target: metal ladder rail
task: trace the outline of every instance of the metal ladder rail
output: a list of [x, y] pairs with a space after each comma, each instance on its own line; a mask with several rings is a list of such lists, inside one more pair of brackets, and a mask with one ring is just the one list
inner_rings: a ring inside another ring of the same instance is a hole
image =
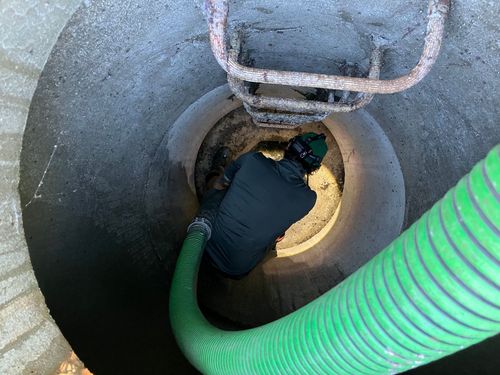
[[[229, 7], [229, 0], [205, 0], [210, 40], [213, 53], [221, 67], [227, 72], [229, 85], [234, 94], [243, 101], [246, 108], [258, 126], [295, 127], [301, 124], [326, 117], [333, 112], [346, 112], [358, 109], [368, 104], [376, 93], [386, 94], [403, 91], [413, 86], [427, 75], [438, 56], [444, 32], [444, 25], [450, 9], [451, 0], [429, 0], [428, 21], [423, 51], [417, 65], [405, 76], [388, 80], [379, 79], [382, 54], [382, 47], [376, 46], [372, 53], [370, 72], [367, 78], [263, 69], [245, 66], [240, 63], [241, 41], [241, 33], [232, 33], [230, 47], [227, 42], [227, 30]], [[262, 83], [343, 91], [342, 100], [335, 102], [332, 94], [327, 102], [260, 96], [250, 93], [245, 82]], [[351, 92], [360, 92], [352, 101], [347, 100]]]

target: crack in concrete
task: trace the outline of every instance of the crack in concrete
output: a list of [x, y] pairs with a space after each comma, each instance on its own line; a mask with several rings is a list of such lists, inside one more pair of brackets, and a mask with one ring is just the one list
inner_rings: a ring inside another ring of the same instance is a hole
[[55, 144], [48, 162], [37, 187], [32, 197], [27, 203], [24, 208], [26, 208], [31, 205], [33, 201], [42, 197], [42, 194], [39, 194], [39, 192], [42, 186], [43, 186], [44, 180], [52, 162], [58, 147], [58, 146], [59, 145]]

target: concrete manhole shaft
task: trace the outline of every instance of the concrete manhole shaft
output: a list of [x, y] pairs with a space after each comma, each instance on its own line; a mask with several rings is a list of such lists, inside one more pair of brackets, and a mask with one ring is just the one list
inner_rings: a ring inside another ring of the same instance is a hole
[[[198, 208], [194, 178], [196, 155], [209, 129], [222, 117], [242, 106], [225, 86], [227, 77], [211, 54], [202, 1], [147, 2], [132, 0], [78, 0], [28, 1], [3, 0], [0, 11], [0, 374], [48, 373], [81, 367], [72, 350], [95, 373], [195, 373], [178, 350], [168, 325], [167, 295], [176, 259], [187, 225]], [[357, 118], [341, 115], [327, 123], [340, 148], [345, 168], [345, 184], [334, 232], [355, 218], [341, 212], [350, 199], [361, 211], [373, 196], [348, 186], [358, 161], [362, 159], [375, 176], [380, 170], [356, 148], [346, 154], [350, 140], [341, 134], [373, 124], [372, 129], [382, 130], [400, 164], [405, 184], [405, 227], [414, 222], [500, 140], [498, 80], [498, 18], [500, 2], [454, 1], [440, 55], [425, 81], [399, 95], [378, 95]], [[427, 20], [427, 2], [354, 0], [333, 6], [330, 1], [285, 1], [254, 0], [233, 2], [230, 22], [252, 21], [244, 40], [258, 67], [331, 75], [332, 67], [341, 63], [334, 56], [369, 67], [370, 35], [383, 34], [394, 47], [385, 54], [381, 80], [405, 74], [420, 58]], [[498, 367], [498, 337], [432, 365], [433, 371], [441, 373], [494, 373]], [[296, 295], [294, 285], [328, 285], [325, 275], [298, 274], [303, 267], [294, 255], [273, 259], [266, 271], [286, 301], [295, 301], [297, 306], [307, 299]], [[220, 90], [214, 118], [200, 116], [199, 128], [184, 133], [173, 125], [212, 90]], [[252, 323], [269, 319], [278, 311], [287, 312], [291, 306], [277, 306], [280, 295], [270, 294], [251, 307], [274, 301], [255, 317], [249, 313], [241, 320]], [[277, 262], [288, 262], [289, 278], [275, 270]], [[183, 157], [176, 145], [192, 147], [189, 158]], [[318, 262], [323, 261], [327, 250], [317, 249]], [[386, 231], [376, 220], [365, 224]], [[325, 245], [336, 236], [327, 234], [321, 244]], [[352, 264], [339, 269], [347, 275]], [[253, 296], [254, 287], [241, 292]], [[372, 133], [361, 132], [368, 141]], [[334, 279], [341, 273], [332, 268]], [[345, 252], [358, 252], [343, 246]]]

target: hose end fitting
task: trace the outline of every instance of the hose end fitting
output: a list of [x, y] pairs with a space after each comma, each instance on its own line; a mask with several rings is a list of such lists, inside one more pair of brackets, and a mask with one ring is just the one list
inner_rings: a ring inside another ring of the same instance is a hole
[[212, 226], [211, 222], [207, 219], [203, 217], [195, 217], [187, 229], [187, 232], [190, 233], [196, 230], [204, 233], [207, 241], [211, 238], [212, 230]]

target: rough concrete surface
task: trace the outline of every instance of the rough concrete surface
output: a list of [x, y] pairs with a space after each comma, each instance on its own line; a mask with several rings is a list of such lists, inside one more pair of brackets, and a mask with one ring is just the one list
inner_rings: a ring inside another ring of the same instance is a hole
[[[166, 261], [158, 255], [146, 209], [160, 206], [147, 191], [155, 188], [157, 197], [168, 181], [159, 179], [156, 186], [146, 187], [147, 176], [168, 129], [186, 108], [201, 96], [226, 81], [223, 73], [209, 52], [201, 0], [153, 2], [105, 0], [85, 0], [77, 11], [79, 1], [37, 1], [3, 0], [0, 9], [0, 312], [18, 305], [19, 327], [12, 327], [11, 319], [0, 320], [0, 337], [10, 337], [0, 349], [0, 373], [15, 374], [26, 372], [53, 373], [71, 356], [71, 349], [53, 322], [43, 301], [44, 297], [55, 320], [79, 357], [96, 373], [175, 373], [191, 372], [168, 332], [167, 311], [168, 284], [183, 228], [193, 208], [180, 205], [165, 218], [165, 231], [172, 234]], [[399, 158], [405, 180], [406, 200], [406, 227], [413, 222], [500, 140], [499, 90], [500, 66], [498, 18], [500, 3], [496, 1], [454, 1], [441, 55], [426, 80], [402, 94], [377, 96], [367, 109], [385, 131]], [[257, 66], [331, 73], [343, 59], [367, 66], [370, 34], [380, 34], [392, 42], [381, 73], [386, 79], [407, 72], [417, 61], [423, 41], [427, 1], [298, 1], [232, 0], [231, 21], [247, 23], [247, 46]], [[497, 355], [500, 340], [496, 337], [465, 351], [415, 371], [420, 373], [493, 374], [500, 365]], [[25, 235], [37, 280], [30, 270]], [[20, 200], [17, 191], [21, 167]], [[165, 169], [177, 167], [166, 163]], [[37, 290], [37, 281], [44, 295]]]
[[[21, 142], [28, 112], [28, 108], [40, 74], [51, 50], [61, 30], [78, 5], [77, 1], [32, 2], [14, 1], [3, 1], [0, 5], [0, 264], [0, 374], [41, 373], [56, 373], [60, 363], [72, 352], [69, 345], [50, 316], [32, 270], [24, 235], [23, 224], [17, 187], [19, 180], [19, 159]], [[83, 364], [73, 367], [75, 374], [83, 370]]]

